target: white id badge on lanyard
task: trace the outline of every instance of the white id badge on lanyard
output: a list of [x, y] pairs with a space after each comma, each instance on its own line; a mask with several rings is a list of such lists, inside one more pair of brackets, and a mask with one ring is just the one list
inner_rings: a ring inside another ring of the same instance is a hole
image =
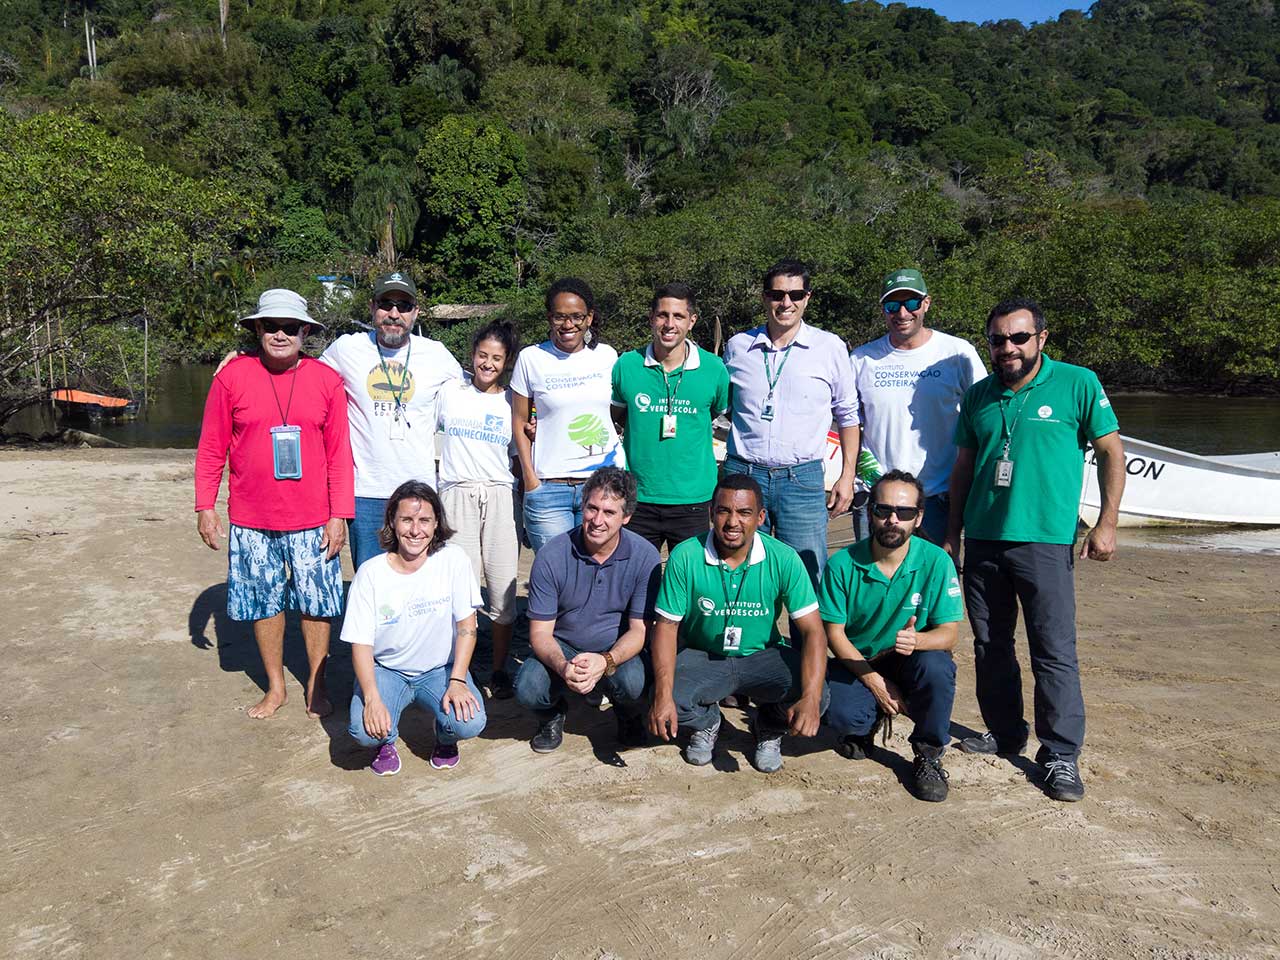
[[281, 425], [270, 428], [272, 443], [274, 474], [275, 479], [301, 479], [302, 475], [300, 440], [300, 427], [295, 425]]
[[677, 423], [676, 415], [672, 414], [663, 414], [661, 424], [661, 439], [672, 439], [676, 437]]
[[723, 649], [726, 653], [739, 651], [741, 642], [742, 627], [736, 626], [726, 626], [724, 633]]
[[760, 416], [763, 421], [773, 421], [775, 414], [774, 402], [770, 398], [764, 405], [761, 410]]
[[391, 440], [403, 441], [407, 439], [407, 418], [402, 411], [397, 409], [389, 425], [389, 436]]
[[996, 461], [996, 469], [994, 479], [994, 486], [998, 488], [1007, 488], [1011, 486], [1011, 481], [1014, 465], [1012, 460], [1002, 457]]

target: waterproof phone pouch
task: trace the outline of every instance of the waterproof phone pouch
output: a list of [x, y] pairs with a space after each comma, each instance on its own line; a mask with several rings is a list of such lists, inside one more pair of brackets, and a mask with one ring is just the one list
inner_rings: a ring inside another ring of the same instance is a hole
[[275, 479], [301, 479], [302, 475], [300, 438], [301, 431], [298, 425], [282, 425], [270, 428]]

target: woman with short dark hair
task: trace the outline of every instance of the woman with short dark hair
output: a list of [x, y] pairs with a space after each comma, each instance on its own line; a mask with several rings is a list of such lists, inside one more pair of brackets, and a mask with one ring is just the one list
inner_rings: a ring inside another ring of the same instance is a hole
[[348, 596], [342, 639], [351, 645], [356, 684], [350, 707], [349, 733], [360, 745], [378, 749], [369, 769], [381, 776], [398, 774], [401, 764], [396, 747], [400, 714], [414, 702], [434, 715], [436, 742], [429, 762], [435, 769], [450, 769], [458, 764], [457, 741], [477, 736], [485, 727], [486, 717], [480, 693], [468, 671], [476, 642], [476, 610], [481, 604], [480, 590], [465, 551], [447, 542], [452, 535], [437, 491], [421, 481], [408, 481], [397, 488], [388, 500], [379, 539], [386, 552], [364, 562], [357, 572]]
[[[611, 415], [612, 371], [618, 353], [599, 339], [599, 321], [592, 290], [586, 282], [576, 278], [563, 278], [550, 286], [545, 299], [549, 329], [548, 340], [521, 350], [511, 380], [514, 438], [518, 451], [524, 487], [523, 516], [529, 543], [536, 552], [544, 543], [582, 523], [582, 485], [599, 466], [625, 466], [625, 459]], [[536, 440], [530, 440], [525, 431], [536, 409]]]

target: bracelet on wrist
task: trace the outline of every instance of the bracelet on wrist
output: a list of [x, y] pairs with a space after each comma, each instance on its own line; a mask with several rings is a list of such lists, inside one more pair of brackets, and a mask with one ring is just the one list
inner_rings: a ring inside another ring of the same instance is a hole
[[457, 678], [451, 677], [449, 680], [450, 683], [455, 682], [466, 684], [466, 680], [463, 678]]

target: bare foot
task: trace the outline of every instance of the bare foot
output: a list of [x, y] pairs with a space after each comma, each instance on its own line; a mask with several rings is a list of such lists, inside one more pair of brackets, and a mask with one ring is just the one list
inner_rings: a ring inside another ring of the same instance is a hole
[[249, 717], [255, 719], [269, 719], [287, 702], [287, 694], [283, 692], [275, 693], [269, 691], [260, 701], [246, 711]]
[[307, 694], [307, 706], [306, 713], [308, 718], [315, 719], [326, 717], [333, 712], [333, 708], [327, 697], [323, 678], [316, 681], [313, 687]]

